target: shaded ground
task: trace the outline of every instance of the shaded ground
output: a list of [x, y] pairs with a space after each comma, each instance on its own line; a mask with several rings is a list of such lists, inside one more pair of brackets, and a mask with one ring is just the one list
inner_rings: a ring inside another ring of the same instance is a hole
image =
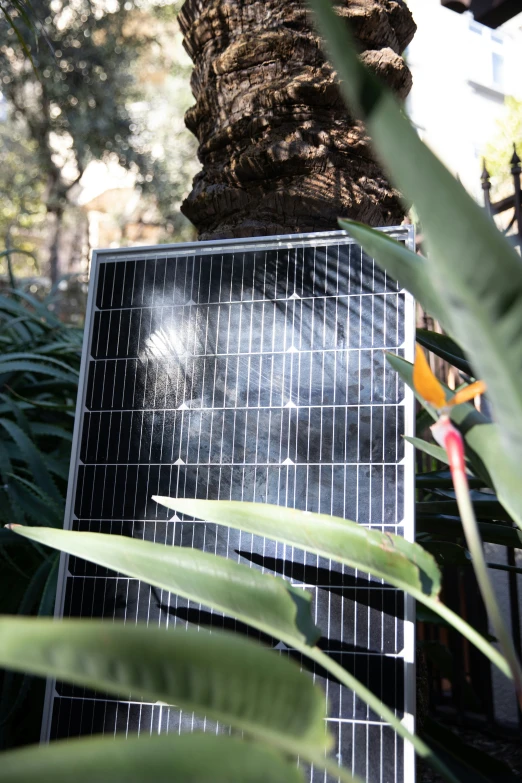
[[[501, 738], [485, 731], [464, 729], [452, 725], [451, 730], [459, 736], [462, 741], [483, 752], [492, 758], [502, 761], [510, 767], [515, 777], [522, 780], [522, 740], [515, 737]], [[419, 760], [418, 767], [417, 783], [444, 783], [443, 779], [426, 765]]]

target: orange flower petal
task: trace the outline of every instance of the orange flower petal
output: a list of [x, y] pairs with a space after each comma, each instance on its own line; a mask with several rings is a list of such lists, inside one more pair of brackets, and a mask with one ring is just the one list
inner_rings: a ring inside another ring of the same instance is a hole
[[415, 389], [424, 400], [438, 409], [443, 408], [446, 404], [446, 397], [444, 389], [433, 373], [429, 365], [423, 350], [417, 344], [413, 375], [413, 382]]
[[482, 381], [479, 380], [458, 391], [451, 399], [448, 404], [453, 406], [454, 405], [467, 402], [479, 395], [485, 393], [486, 389], [486, 384]]

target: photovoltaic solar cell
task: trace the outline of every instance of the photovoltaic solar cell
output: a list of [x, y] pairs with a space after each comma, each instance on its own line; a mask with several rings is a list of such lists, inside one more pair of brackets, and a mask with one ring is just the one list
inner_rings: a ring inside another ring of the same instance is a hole
[[[69, 528], [130, 536], [169, 545], [196, 547], [284, 578], [312, 594], [315, 619], [323, 634], [319, 646], [369, 687], [412, 728], [414, 697], [414, 644], [412, 606], [403, 594], [369, 575], [258, 536], [176, 515], [151, 501], [153, 495], [258, 501], [341, 516], [413, 540], [413, 459], [402, 436], [412, 433], [413, 399], [386, 361], [385, 350], [413, 359], [414, 313], [412, 300], [343, 231], [98, 252], [93, 259], [82, 368], [65, 525]], [[337, 681], [277, 641], [204, 607], [73, 557], [62, 557], [56, 614], [66, 617], [92, 617], [171, 626], [225, 628], [260, 640], [295, 658], [322, 684], [328, 698], [329, 728], [337, 739], [337, 759], [370, 783], [400, 783], [413, 780], [413, 756], [389, 726]], [[124, 732], [228, 731], [223, 727], [171, 707], [122, 700], [60, 683], [48, 683], [43, 739]], [[414, 240], [409, 226], [385, 231], [411, 247]], [[310, 769], [310, 783], [332, 783], [322, 770]]]

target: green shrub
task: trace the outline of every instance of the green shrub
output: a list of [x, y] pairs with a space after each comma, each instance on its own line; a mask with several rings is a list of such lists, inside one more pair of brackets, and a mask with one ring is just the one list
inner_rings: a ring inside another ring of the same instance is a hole
[[[69, 466], [82, 337], [82, 329], [64, 325], [49, 309], [50, 298], [39, 301], [18, 288], [0, 295], [0, 523], [0, 560], [2, 572], [0, 595], [0, 614], [50, 614], [53, 609], [58, 558], [56, 553], [17, 538], [2, 526], [12, 523], [58, 527], [62, 526]], [[22, 730], [31, 731], [21, 718], [30, 680], [6, 674], [0, 681], [0, 748], [21, 741]]]

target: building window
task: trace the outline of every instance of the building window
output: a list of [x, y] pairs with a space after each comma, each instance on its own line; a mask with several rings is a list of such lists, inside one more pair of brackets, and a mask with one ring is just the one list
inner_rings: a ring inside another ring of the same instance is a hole
[[492, 52], [492, 73], [493, 83], [496, 88], [502, 89], [504, 84], [504, 59], [502, 55], [497, 52]]
[[504, 36], [497, 31], [492, 30], [470, 19], [468, 23], [470, 34], [468, 42], [469, 50], [469, 55], [468, 59], [469, 67], [468, 71], [470, 80], [483, 86], [503, 92], [505, 87], [505, 79]]

